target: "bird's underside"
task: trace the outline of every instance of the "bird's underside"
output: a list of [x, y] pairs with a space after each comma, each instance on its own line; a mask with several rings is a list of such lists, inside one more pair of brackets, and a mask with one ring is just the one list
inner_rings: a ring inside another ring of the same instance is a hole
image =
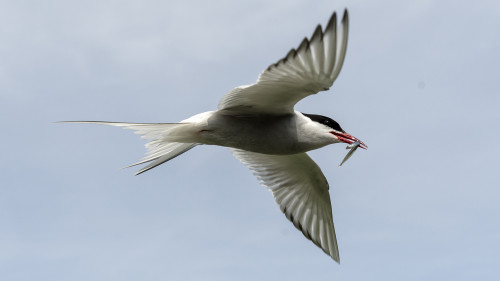
[[[178, 123], [132, 123], [89, 121], [77, 121], [81, 123], [94, 123], [115, 126], [133, 130], [150, 142], [146, 144], [148, 155], [139, 162], [130, 166], [146, 164], [137, 174], [147, 171], [170, 160], [200, 144], [219, 145], [229, 147], [236, 158], [248, 167], [263, 185], [269, 189], [286, 217], [309, 239], [333, 259], [339, 263], [339, 256], [333, 221], [328, 182], [319, 167], [305, 152], [339, 141], [331, 133], [351, 136], [332, 127], [332, 132], [309, 116], [294, 110], [295, 103], [306, 97], [329, 89], [339, 74], [346, 55], [348, 28], [348, 14], [346, 10], [341, 22], [341, 28], [338, 30], [335, 12], [324, 29], [319, 24], [309, 39], [305, 38], [296, 49], [292, 49], [285, 57], [270, 66], [260, 74], [255, 84], [237, 87], [222, 97], [217, 110], [198, 114]], [[320, 129], [327, 130], [322, 136]]]

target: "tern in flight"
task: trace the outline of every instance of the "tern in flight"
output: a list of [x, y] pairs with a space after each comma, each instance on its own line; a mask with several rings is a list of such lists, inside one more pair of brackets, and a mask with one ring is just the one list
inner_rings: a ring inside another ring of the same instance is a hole
[[150, 141], [146, 145], [148, 152], [147, 156], [132, 166], [146, 164], [137, 174], [145, 172], [176, 157], [198, 145], [216, 145], [230, 148], [236, 158], [248, 167], [265, 187], [270, 190], [281, 210], [297, 229], [338, 263], [339, 255], [333, 221], [328, 182], [317, 164], [305, 152], [336, 143], [345, 143], [366, 149], [367, 145], [344, 131], [338, 123], [332, 119], [321, 115], [302, 113], [294, 110], [294, 105], [307, 96], [328, 90], [339, 75], [346, 53], [348, 33], [348, 13], [346, 9], [338, 29], [335, 12], [324, 29], [319, 24], [310, 38], [304, 38], [298, 47], [289, 51], [286, 56], [263, 71], [254, 84], [237, 87], [226, 94], [219, 102], [217, 110], [201, 113], [177, 123], [136, 123], [89, 121], [68, 121], [82, 123], [91, 123], [115, 126], [133, 130], [143, 138]]

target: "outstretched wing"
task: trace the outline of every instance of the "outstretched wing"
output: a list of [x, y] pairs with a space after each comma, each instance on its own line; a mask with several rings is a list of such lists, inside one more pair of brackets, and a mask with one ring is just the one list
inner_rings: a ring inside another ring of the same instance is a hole
[[265, 71], [261, 73], [256, 83], [251, 85], [237, 87], [225, 95], [219, 103], [218, 109], [227, 111], [233, 114], [273, 114], [277, 115], [293, 113], [293, 108], [296, 103], [307, 96], [329, 89], [339, 74], [346, 54], [348, 31], [348, 13], [345, 9], [340, 35], [337, 31], [336, 13], [333, 13], [324, 31], [319, 24], [310, 39], [304, 38], [302, 42], [297, 49], [293, 49], [283, 58], [276, 63], [269, 66]]
[[339, 256], [332, 215], [331, 203], [328, 190], [329, 186], [327, 181], [317, 164], [305, 153], [290, 155], [272, 155], [262, 154], [236, 149], [232, 149], [234, 156], [249, 168], [260, 181], [260, 183], [270, 189], [276, 201], [288, 219], [309, 239], [335, 260], [339, 263]]

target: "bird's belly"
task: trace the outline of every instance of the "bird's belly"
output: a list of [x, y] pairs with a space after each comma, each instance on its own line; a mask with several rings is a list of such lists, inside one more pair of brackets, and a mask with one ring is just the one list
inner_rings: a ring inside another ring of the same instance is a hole
[[236, 148], [259, 153], [280, 155], [295, 154], [318, 148], [313, 145], [300, 141], [297, 135], [297, 131], [294, 116], [290, 116], [267, 118], [245, 118], [229, 116], [217, 116], [208, 122], [207, 127], [199, 132], [199, 142], [205, 144], [216, 145]]
[[289, 139], [282, 135], [281, 136], [275, 135], [258, 135], [242, 133], [241, 134], [221, 135], [219, 141], [213, 144], [229, 147], [236, 148], [259, 153], [282, 155], [299, 153], [306, 151], [301, 145]]

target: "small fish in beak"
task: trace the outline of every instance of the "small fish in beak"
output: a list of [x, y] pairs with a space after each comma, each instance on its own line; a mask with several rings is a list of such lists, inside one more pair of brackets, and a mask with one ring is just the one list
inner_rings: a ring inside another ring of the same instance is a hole
[[350, 144], [345, 148], [347, 149], [351, 149], [347, 154], [343, 160], [340, 164], [339, 167], [349, 159], [356, 150], [361, 144], [361, 142], [359, 141], [355, 141], [355, 142]]

